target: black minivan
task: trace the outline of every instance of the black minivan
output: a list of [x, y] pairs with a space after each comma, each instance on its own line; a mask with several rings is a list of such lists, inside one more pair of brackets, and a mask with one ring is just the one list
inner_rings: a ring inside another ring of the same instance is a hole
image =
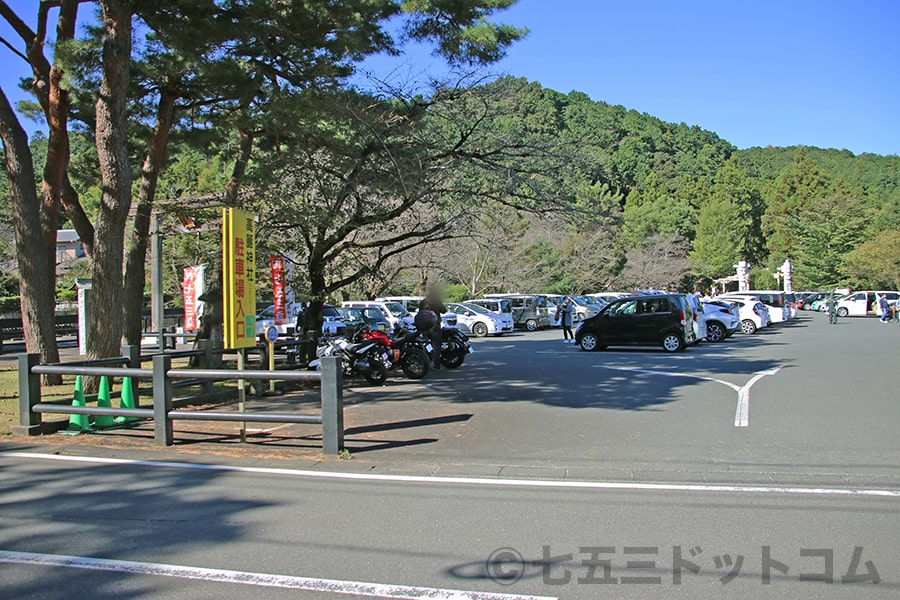
[[635, 296], [615, 300], [602, 309], [600, 313], [581, 322], [575, 334], [576, 343], [585, 351], [604, 349], [608, 346], [625, 345], [661, 345], [666, 352], [681, 351], [694, 340], [691, 309], [684, 295], [678, 294]]

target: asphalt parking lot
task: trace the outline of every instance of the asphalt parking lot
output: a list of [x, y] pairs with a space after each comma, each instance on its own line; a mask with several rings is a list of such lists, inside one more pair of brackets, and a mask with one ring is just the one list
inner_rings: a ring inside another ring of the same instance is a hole
[[[346, 446], [353, 458], [348, 461], [321, 460], [320, 432], [313, 426], [291, 425], [249, 426], [250, 444], [239, 444], [235, 424], [177, 424], [175, 445], [168, 453], [225, 455], [248, 459], [301, 461], [303, 465], [369, 471], [659, 481], [818, 483], [836, 485], [900, 486], [900, 438], [896, 435], [900, 409], [895, 397], [897, 379], [893, 369], [900, 332], [898, 325], [881, 325], [877, 319], [845, 319], [830, 327], [824, 314], [801, 313], [797, 320], [750, 335], [737, 334], [721, 344], [702, 344], [672, 355], [655, 348], [618, 348], [588, 353], [563, 343], [558, 329], [472, 340], [475, 351], [460, 369], [432, 373], [417, 382], [393, 373], [385, 387], [370, 387], [362, 380], [350, 381], [345, 393]], [[108, 447], [120, 453], [156, 452], [150, 427], [73, 437], [47, 436], [42, 443]], [[289, 397], [253, 401], [281, 410], [303, 406], [309, 400]]]

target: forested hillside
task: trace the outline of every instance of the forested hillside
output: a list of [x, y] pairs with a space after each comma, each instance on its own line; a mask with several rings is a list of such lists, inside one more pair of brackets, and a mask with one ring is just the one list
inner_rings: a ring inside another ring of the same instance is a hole
[[[707, 289], [713, 279], [730, 275], [737, 260], [751, 261], [754, 286], [773, 287], [775, 268], [789, 257], [795, 267], [795, 288], [856, 287], [900, 287], [900, 158], [807, 147], [738, 149], [712, 132], [596, 101], [579, 92], [561, 93], [521, 79], [503, 78], [484, 85], [442, 92], [410, 109], [411, 98], [346, 92], [339, 95], [305, 99], [302, 109], [318, 118], [298, 119], [293, 127], [263, 137], [248, 169], [250, 207], [261, 215], [259, 258], [286, 252], [295, 263], [295, 290], [310, 294], [310, 256], [317, 255], [317, 288], [333, 299], [392, 293], [416, 293], [425, 282], [442, 280], [456, 296], [471, 296], [494, 291], [537, 290], [560, 293], [671, 286], [686, 290]], [[234, 137], [199, 134], [182, 124], [161, 175], [156, 199], [186, 197], [222, 191], [232, 170], [238, 145]], [[167, 235], [167, 289], [177, 304], [180, 267], [211, 261], [219, 243], [215, 231]], [[92, 144], [84, 132], [73, 132], [73, 176], [88, 211], [94, 210], [101, 197]], [[328, 194], [351, 184], [374, 213], [358, 223], [340, 222], [342, 197]], [[384, 236], [392, 202], [411, 190], [397, 191], [397, 178], [414, 187], [422, 203], [389, 225], [393, 236]], [[330, 247], [315, 237], [322, 228], [355, 230]], [[397, 136], [377, 153], [364, 141]], [[392, 118], [405, 114], [409, 128], [399, 133]], [[332, 177], [340, 170], [353, 173], [354, 181]], [[193, 215], [199, 220], [216, 218], [214, 213]], [[358, 145], [346, 145], [346, 136], [354, 136]], [[271, 286], [261, 281], [262, 297]], [[324, 120], [339, 126], [322, 129]]]

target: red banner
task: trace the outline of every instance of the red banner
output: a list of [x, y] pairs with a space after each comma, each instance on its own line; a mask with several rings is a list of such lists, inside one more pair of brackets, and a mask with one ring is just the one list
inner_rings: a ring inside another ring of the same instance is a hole
[[287, 323], [286, 298], [285, 261], [283, 256], [271, 256], [270, 263], [273, 285], [274, 307], [274, 325], [282, 325]]
[[182, 285], [184, 308], [184, 331], [195, 331], [198, 329], [197, 298], [198, 294], [195, 267], [188, 267], [183, 270], [184, 275]]

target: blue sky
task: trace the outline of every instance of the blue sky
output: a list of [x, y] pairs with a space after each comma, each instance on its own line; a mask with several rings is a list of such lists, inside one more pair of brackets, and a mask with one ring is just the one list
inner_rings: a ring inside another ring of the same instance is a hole
[[[523, 77], [562, 92], [583, 91], [593, 99], [621, 105], [672, 122], [682, 122], [711, 130], [738, 147], [804, 145], [851, 150], [855, 153], [900, 154], [900, 3], [895, 0], [645, 0], [616, 2], [599, 0], [521, 0], [497, 19], [532, 30], [528, 38], [512, 47], [506, 58], [491, 71]], [[385, 73], [399, 66], [412, 72], [441, 68], [425, 53], [414, 52], [404, 59], [371, 61], [367, 67]], [[16, 77], [27, 74], [22, 63], [5, 48], [0, 48], [3, 65], [0, 82], [10, 97], [21, 97], [14, 88]], [[12, 7], [37, 6], [37, 0], [11, 0]], [[12, 39], [4, 24], [0, 23], [0, 35]], [[22, 11], [32, 20], [35, 9]]]
[[[580, 91], [599, 101], [617, 104], [673, 122], [682, 122], [711, 130], [738, 147], [806, 145], [850, 150], [855, 153], [900, 154], [900, 3], [895, 0], [641, 0], [633, 1], [571, 0], [520, 0], [497, 19], [532, 30], [528, 38], [512, 47], [495, 71], [526, 78], [561, 92]], [[413, 56], [417, 68], [428, 56]], [[380, 61], [374, 68], [386, 69], [390, 61]]]

